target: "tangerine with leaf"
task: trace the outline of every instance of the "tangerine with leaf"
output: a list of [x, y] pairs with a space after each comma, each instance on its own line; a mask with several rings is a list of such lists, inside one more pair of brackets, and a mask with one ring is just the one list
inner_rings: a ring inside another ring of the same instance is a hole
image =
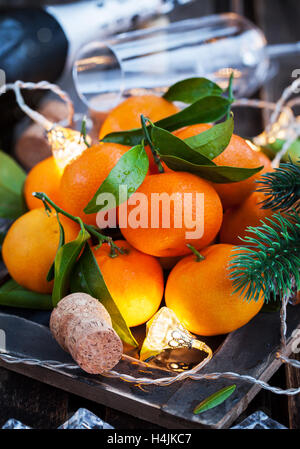
[[141, 127], [141, 114], [154, 122], [160, 120], [178, 112], [179, 108], [172, 103], [159, 96], [149, 94], [149, 95], [132, 96], [126, 99], [110, 111], [100, 130], [99, 138], [102, 139], [109, 133], [123, 131]]
[[119, 309], [128, 327], [133, 327], [144, 323], [150, 319], [159, 308], [162, 298], [164, 289], [163, 272], [161, 267], [157, 259], [141, 252], [132, 247], [129, 243], [124, 240], [118, 240], [113, 243], [121, 249], [123, 253], [118, 252], [112, 255], [110, 245], [107, 243], [102, 244], [100, 248], [94, 247], [93, 250], [95, 257], [107, 287], [112, 297]]
[[110, 172], [124, 154], [128, 151], [130, 147], [113, 143], [103, 143], [94, 145], [88, 148], [75, 160], [65, 168], [60, 184], [61, 202], [63, 209], [72, 215], [80, 217], [85, 223], [95, 225], [96, 223], [96, 213], [90, 214], [86, 214], [84, 210]]
[[[227, 209], [241, 204], [255, 189], [255, 181], [259, 179], [262, 174], [270, 170], [270, 162], [268, 158], [261, 153], [254, 151], [243, 138], [233, 133], [229, 144], [222, 153], [213, 159], [216, 165], [221, 166], [229, 166], [243, 168], [256, 168], [264, 165], [263, 169], [254, 175], [242, 181], [229, 183], [214, 183], [214, 187], [220, 196], [224, 209]], [[181, 139], [186, 139], [199, 134], [211, 128], [211, 125], [207, 124], [195, 124], [197, 125], [188, 126], [174, 132], [175, 135]]]
[[[59, 245], [60, 235], [59, 223], [55, 212], [49, 213], [43, 207], [33, 209], [20, 217], [12, 224], [3, 242], [2, 251], [3, 260], [12, 278], [20, 285], [30, 290], [40, 293], [51, 293], [53, 286], [53, 281], [48, 282], [46, 278], [50, 268], [54, 260]], [[78, 224], [64, 216], [60, 216], [60, 222], [64, 229], [65, 243], [70, 242], [76, 238], [80, 229]]]
[[[141, 117], [142, 115], [154, 122], [165, 118], [178, 112], [179, 108], [172, 103], [159, 96], [153, 95], [141, 95], [139, 96], [131, 96], [110, 111], [101, 128], [99, 136], [100, 140], [112, 132], [126, 131], [132, 129], [141, 127]], [[149, 146], [145, 146], [145, 150], [149, 159], [149, 174], [158, 173], [158, 168], [154, 160], [153, 155]], [[164, 164], [163, 164], [166, 170], [170, 170]]]

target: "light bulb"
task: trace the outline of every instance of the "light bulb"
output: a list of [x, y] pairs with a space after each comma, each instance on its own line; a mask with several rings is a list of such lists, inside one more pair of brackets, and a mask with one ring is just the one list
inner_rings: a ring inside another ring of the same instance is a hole
[[260, 152], [260, 149], [251, 141], [247, 139], [246, 138], [246, 143], [249, 145], [252, 150], [256, 152]]
[[[60, 126], [54, 125], [47, 133], [48, 140], [51, 146], [52, 152], [56, 163], [61, 173], [63, 173], [65, 167], [82, 154], [86, 150], [87, 146], [85, 142], [82, 134], [78, 131], [73, 130], [69, 128], [64, 128]], [[92, 142], [88, 135], [86, 138], [87, 143]]]
[[186, 329], [184, 327], [172, 310], [166, 307], [162, 307], [146, 324], [146, 336], [140, 354], [140, 358], [142, 361], [146, 361], [153, 357], [154, 357], [166, 349], [176, 349], [185, 347], [191, 349], [193, 348], [201, 350], [208, 353], [211, 358], [212, 353], [211, 349], [203, 342], [197, 339]]

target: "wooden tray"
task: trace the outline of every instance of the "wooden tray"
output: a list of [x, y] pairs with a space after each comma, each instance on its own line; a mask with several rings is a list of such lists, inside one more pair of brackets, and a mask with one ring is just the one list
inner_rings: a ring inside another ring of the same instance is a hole
[[[196, 381], [189, 380], [162, 387], [152, 386], [140, 387], [120, 380], [86, 374], [81, 370], [50, 369], [38, 366], [31, 366], [24, 364], [10, 364], [0, 359], [0, 366], [104, 405], [168, 428], [228, 428], [246, 408], [260, 388], [244, 381], [234, 381], [225, 379]], [[280, 344], [280, 326], [279, 313], [260, 313], [252, 321], [242, 328], [228, 335], [215, 352], [213, 358], [201, 373], [232, 371], [253, 376], [267, 382], [281, 364], [275, 357]], [[55, 360], [65, 363], [72, 363], [71, 357], [61, 349], [53, 338], [48, 328], [49, 312], [39, 312], [6, 308], [0, 309], [0, 329], [5, 330], [7, 351], [22, 356], [44, 360]], [[193, 408], [202, 400], [214, 392], [225, 386], [237, 383], [237, 389], [233, 396], [216, 408], [199, 415], [193, 415]], [[134, 361], [126, 357], [115, 367], [119, 372], [131, 374], [136, 377], [159, 377], [169, 375], [166, 371]], [[288, 343], [287, 354], [291, 353], [292, 335], [294, 329], [300, 327], [300, 307], [288, 306]]]

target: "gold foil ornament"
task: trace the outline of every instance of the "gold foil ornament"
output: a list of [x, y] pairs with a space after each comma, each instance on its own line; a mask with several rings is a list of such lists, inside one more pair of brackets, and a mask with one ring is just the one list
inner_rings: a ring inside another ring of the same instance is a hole
[[199, 340], [186, 329], [184, 327], [172, 310], [166, 307], [162, 307], [146, 324], [146, 337], [143, 343], [140, 354], [140, 359], [143, 361], [147, 361], [151, 358], [156, 356], [166, 349], [180, 349], [178, 348], [198, 349], [207, 353], [211, 358], [212, 354], [211, 349], [203, 342]]

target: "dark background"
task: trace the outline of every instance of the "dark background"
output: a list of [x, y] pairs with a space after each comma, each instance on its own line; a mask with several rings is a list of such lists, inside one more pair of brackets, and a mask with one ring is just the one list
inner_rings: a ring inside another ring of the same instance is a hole
[[[119, 429], [126, 428], [157, 428], [157, 426], [78, 397], [1, 368], [0, 373], [0, 427], [11, 417], [18, 419], [30, 426], [37, 428], [56, 428], [80, 407], [87, 408], [112, 425]], [[300, 41], [300, 29], [299, 25], [300, 11], [300, 0], [196, 0], [192, 3], [182, 6], [170, 14], [170, 19], [173, 21], [215, 13], [233, 11], [244, 15], [263, 29], [269, 43], [273, 44]], [[269, 392], [261, 391], [238, 420], [238, 422], [256, 410], [262, 410], [271, 417], [288, 427], [300, 428], [300, 398], [288, 398], [284, 396], [277, 396]], [[295, 54], [282, 57], [278, 62], [278, 74], [254, 95], [271, 101], [276, 101], [286, 86], [292, 82], [291, 72], [296, 68], [300, 68], [300, 54]], [[255, 135], [263, 126], [264, 118], [258, 114], [242, 113], [239, 119], [237, 132], [246, 135]], [[300, 386], [300, 377], [295, 369], [282, 366], [271, 380], [271, 384], [284, 388]], [[6, 1], [0, 0], [0, 6], [16, 6], [48, 4], [49, 2], [15, 0]]]

